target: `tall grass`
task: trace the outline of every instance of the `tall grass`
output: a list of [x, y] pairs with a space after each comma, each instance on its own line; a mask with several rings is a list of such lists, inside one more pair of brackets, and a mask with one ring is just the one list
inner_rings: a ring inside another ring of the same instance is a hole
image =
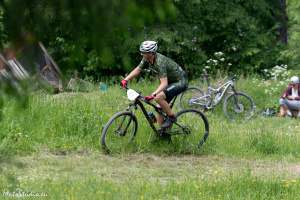
[[[39, 151], [46, 148], [55, 153], [65, 153], [69, 151], [80, 151], [85, 150], [100, 151], [99, 140], [102, 128], [112, 115], [116, 112], [125, 109], [128, 104], [125, 91], [121, 90], [118, 86], [111, 86], [107, 92], [96, 91], [88, 93], [64, 93], [56, 95], [50, 95], [42, 93], [36, 93], [30, 96], [29, 103], [25, 109], [16, 109], [14, 101], [9, 99], [5, 106], [3, 119], [0, 124], [0, 152], [3, 154], [26, 154]], [[190, 150], [192, 151], [184, 150], [173, 144], [159, 143], [150, 143], [153, 133], [140, 111], [136, 111], [139, 123], [139, 127], [133, 150], [133, 152], [146, 152], [174, 154], [190, 153], [197, 154], [207, 154], [237, 156], [243, 157], [247, 156], [278, 157], [288, 157], [292, 159], [299, 157], [300, 147], [299, 126], [298, 120], [277, 118], [264, 118], [258, 114], [251, 120], [237, 123], [228, 121], [224, 116], [221, 109], [217, 109], [213, 112], [206, 113], [210, 124], [210, 135], [206, 143], [200, 151]], [[271, 104], [276, 105], [282, 89], [278, 89], [278, 93], [273, 96], [267, 95], [265, 93], [266, 86], [257, 79], [243, 79], [238, 81], [237, 88], [252, 96], [259, 110]], [[132, 84], [131, 87], [141, 91], [146, 95], [151, 93], [156, 88], [156, 83], [145, 82], [137, 84]], [[197, 85], [197, 82], [193, 82], [189, 85]], [[176, 106], [175, 110], [180, 110]]]

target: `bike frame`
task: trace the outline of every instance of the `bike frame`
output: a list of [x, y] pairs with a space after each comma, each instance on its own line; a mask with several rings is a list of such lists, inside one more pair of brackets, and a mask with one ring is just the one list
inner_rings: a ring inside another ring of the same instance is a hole
[[[132, 108], [137, 109], [137, 106], [139, 106], [153, 131], [158, 135], [159, 135], [159, 129], [157, 129], [152, 121], [148, 115], [148, 113], [143, 103], [145, 103], [149, 105], [155, 109], [156, 113], [163, 116], [165, 119], [167, 116], [167, 114], [163, 112], [163, 110], [162, 109], [158, 107], [154, 104], [148, 101], [145, 101], [143, 97], [139, 97], [133, 102], [135, 103], [131, 103], [127, 109], [127, 110], [132, 112]], [[173, 106], [177, 98], [177, 96], [176, 95], [170, 103], [170, 107], [173, 108]]]
[[209, 96], [212, 93], [219, 93], [219, 91], [223, 90], [221, 94], [218, 98], [218, 100], [215, 95], [214, 99], [211, 99], [211, 102], [213, 102], [213, 106], [217, 105], [221, 100], [224, 96], [224, 95], [230, 87], [232, 91], [235, 92], [234, 86], [234, 82], [231, 80], [229, 80], [218, 88], [216, 89], [209, 86], [208, 89]]
[[[209, 81], [206, 76], [206, 78], [205, 78], [208, 84], [207, 94], [204, 95], [204, 96], [193, 99], [192, 103], [195, 104], [200, 104], [196, 102], [202, 99], [209, 98], [209, 102], [208, 105], [205, 105], [205, 109], [211, 109], [217, 105], [222, 99], [227, 92], [230, 87], [235, 94], [236, 92], [234, 86], [234, 81], [232, 80], [230, 80], [225, 83], [219, 87], [218, 88], [214, 88], [210, 86]], [[217, 100], [216, 95], [213, 99], [212, 97], [212, 94], [219, 93], [222, 89], [222, 93], [221, 93]]]

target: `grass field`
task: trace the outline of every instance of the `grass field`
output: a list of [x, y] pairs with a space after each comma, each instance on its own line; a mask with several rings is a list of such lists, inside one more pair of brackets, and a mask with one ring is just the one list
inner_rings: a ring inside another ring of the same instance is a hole
[[[134, 146], [131, 150], [121, 154], [105, 155], [100, 150], [99, 139], [102, 127], [115, 112], [126, 109], [128, 103], [125, 92], [117, 86], [110, 86], [107, 92], [96, 91], [88, 93], [64, 93], [56, 95], [49, 95], [39, 91], [29, 97], [29, 103], [26, 108], [20, 109], [14, 100], [7, 100], [3, 112], [3, 116], [0, 127], [0, 199], [13, 199], [12, 194], [25, 194], [30, 192], [40, 194], [39, 199], [298, 199], [300, 195], [300, 163], [299, 157], [300, 153], [299, 121], [291, 118], [263, 117], [258, 113], [253, 119], [236, 123], [226, 120], [220, 107], [213, 112], [206, 113], [210, 124], [210, 135], [204, 146], [199, 150], [179, 147], [175, 144], [159, 143], [150, 142], [153, 134], [139, 111], [135, 111], [139, 120], [139, 127]], [[273, 84], [256, 79], [242, 79], [237, 84], [238, 88], [254, 98], [258, 110], [277, 104], [282, 88], [277, 88], [271, 95], [265, 92]], [[145, 82], [137, 84], [132, 84], [131, 87], [149, 95], [156, 85]], [[190, 85], [198, 85], [197, 80]]]

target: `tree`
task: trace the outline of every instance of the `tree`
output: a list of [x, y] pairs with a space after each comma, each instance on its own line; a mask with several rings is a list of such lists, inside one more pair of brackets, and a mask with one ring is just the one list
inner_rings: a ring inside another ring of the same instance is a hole
[[[158, 0], [149, 1], [143, 0], [112, 0], [108, 1], [102, 0], [97, 1], [91, 0], [53, 0], [49, 1], [43, 0], [8, 0], [0, 2], [0, 37], [1, 46], [8, 41], [11, 41], [15, 50], [21, 49], [21, 47], [33, 45], [40, 40], [49, 46], [63, 70], [76, 69], [89, 75], [89, 73], [95, 77], [103, 75], [105, 73], [115, 72], [122, 69], [120, 65], [116, 65], [117, 62], [128, 64], [128, 56], [124, 59], [119, 56], [122, 49], [126, 49], [123, 44], [126, 40], [139, 31], [147, 24], [159, 23], [167, 18], [174, 17], [176, 12], [171, 0], [162, 1]], [[17, 96], [19, 95], [18, 91], [13, 89], [14, 87], [7, 87]], [[29, 41], [27, 35], [31, 36]], [[7, 85], [11, 83], [8, 80]]]
[[278, 15], [280, 25], [279, 28], [279, 39], [283, 44], [287, 44], [288, 42], [288, 18], [286, 10], [287, 8], [286, 4], [286, 0], [278, 0], [279, 8], [280, 12], [279, 17]]
[[290, 62], [290, 66], [295, 68], [299, 68], [300, 58], [300, 42], [299, 44], [300, 38], [300, 1], [296, 0], [290, 0], [288, 1], [287, 2], [287, 11], [289, 19], [288, 24], [289, 35], [288, 40], [288, 48], [284, 51], [282, 52], [283, 56], [283, 57], [287, 58]]

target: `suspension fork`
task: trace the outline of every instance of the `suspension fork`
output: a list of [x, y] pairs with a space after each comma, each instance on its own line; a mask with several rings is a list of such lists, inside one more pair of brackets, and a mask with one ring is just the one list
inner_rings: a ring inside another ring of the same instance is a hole
[[235, 85], [231, 85], [231, 90], [233, 91], [233, 95], [234, 101], [235, 106], [239, 106], [239, 101], [236, 94], [237, 94], [237, 92], [234, 86]]
[[237, 92], [233, 84], [231, 85], [231, 89], [235, 95]]
[[[134, 117], [130, 117], [128, 122], [124, 130], [122, 130], [122, 128], [124, 123], [126, 123], [125, 120], [126, 122], [126, 117], [128, 116], [125, 116], [127, 115], [123, 116], [121, 122], [118, 127], [117, 130], [117, 131], [121, 131], [120, 130], [122, 131], [122, 135], [125, 135], [127, 131], [127, 130], [131, 123], [133, 119], [132, 118]], [[129, 107], [127, 110], [128, 111], [130, 111]], [[131, 114], [133, 115], [133, 113], [131, 110]]]
[[[127, 111], [131, 113], [131, 116], [124, 130], [123, 131], [122, 135], [125, 135], [127, 131], [127, 130], [131, 123], [133, 119], [134, 115], [133, 110], [132, 112], [132, 108], [137, 109], [136, 104], [130, 104], [126, 110]], [[125, 114], [122, 118], [121, 122], [118, 127], [117, 130], [118, 131], [122, 130], [123, 124], [125, 123], [126, 119], [127, 116]]]
[[[133, 117], [130, 117], [130, 119], [125, 129], [126, 133], [127, 131], [127, 130], [131, 123], [133, 119]], [[133, 114], [132, 113], [132, 115], [133, 115]], [[124, 120], [125, 120], [125, 119], [124, 118]]]

